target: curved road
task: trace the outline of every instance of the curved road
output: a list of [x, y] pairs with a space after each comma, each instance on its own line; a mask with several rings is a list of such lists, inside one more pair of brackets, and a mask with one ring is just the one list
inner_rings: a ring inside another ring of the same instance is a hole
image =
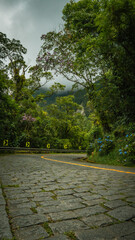
[[41, 239], [60, 240], [83, 240], [112, 239], [135, 240], [135, 168], [129, 168], [92, 164], [85, 162], [79, 161], [79, 158], [85, 156], [85, 154], [48, 154], [44, 155], [28, 154], [17, 154], [15, 155], [0, 155], [0, 180], [1, 184], [0, 193], [0, 239], [6, 238], [11, 240], [14, 236], [16, 240], [37, 240]]

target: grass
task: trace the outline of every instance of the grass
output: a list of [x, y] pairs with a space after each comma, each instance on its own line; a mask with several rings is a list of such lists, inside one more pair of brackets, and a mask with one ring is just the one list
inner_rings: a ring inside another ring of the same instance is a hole
[[[127, 134], [125, 132], [123, 136], [123, 133], [121, 132], [118, 133], [120, 134], [116, 136], [116, 132], [115, 135], [105, 137], [108, 138], [106, 139], [102, 139], [99, 142], [97, 138], [95, 142], [94, 138], [92, 146], [91, 144], [88, 150], [90, 152], [92, 152], [91, 154], [86, 161], [95, 163], [111, 165], [118, 166], [120, 166], [135, 167], [135, 155], [134, 157], [135, 151], [135, 135], [134, 133], [125, 135]], [[108, 150], [111, 148], [112, 150], [107, 154], [104, 152]], [[109, 139], [112, 139], [112, 144], [110, 145]]]
[[127, 162], [121, 159], [121, 158], [118, 151], [119, 147], [117, 146], [116, 148], [107, 155], [101, 156], [98, 152], [94, 152], [94, 154], [90, 156], [87, 160], [88, 162], [102, 164], [110, 165], [119, 166], [135, 167], [135, 164], [130, 162]]
[[44, 229], [45, 229], [49, 236], [53, 236], [54, 235], [50, 227], [49, 228], [49, 224], [46, 222], [42, 225]]
[[33, 213], [37, 213], [37, 212], [36, 208], [32, 207], [30, 208]]
[[41, 193], [42, 192], [46, 192], [42, 187]]
[[90, 156], [88, 161], [90, 162], [104, 164], [113, 165], [117, 165], [115, 166], [119, 165], [123, 165], [121, 161], [120, 161], [116, 152], [114, 151], [110, 152], [108, 155], [100, 156], [99, 153], [95, 153], [91, 156]]
[[77, 239], [74, 232], [70, 231], [71, 232], [65, 232], [64, 234], [70, 238], [72, 240], [77, 240]]
[[54, 199], [52, 200], [57, 200], [57, 195], [53, 195], [55, 196], [50, 196]]

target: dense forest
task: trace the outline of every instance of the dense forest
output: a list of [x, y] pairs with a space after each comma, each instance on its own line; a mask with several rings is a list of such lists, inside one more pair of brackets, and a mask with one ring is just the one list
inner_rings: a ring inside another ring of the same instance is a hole
[[[55, 148], [86, 149], [90, 159], [94, 162], [109, 156], [117, 164], [124, 164], [135, 163], [135, 107], [134, 109], [135, 97], [135, 4], [134, 0], [81, 0], [77, 2], [71, 0], [63, 9], [63, 17], [64, 24], [60, 31], [49, 32], [41, 36], [42, 45], [36, 60], [36, 65], [31, 67], [25, 65], [24, 56], [28, 50], [21, 44], [19, 40], [9, 39], [4, 33], [0, 33], [0, 146], [16, 146], [25, 147], [28, 141], [31, 147], [46, 148], [46, 147]], [[48, 90], [41, 85], [41, 79], [47, 84], [53, 77], [55, 80], [55, 76], [62, 76], [72, 83], [72, 89], [68, 91], [64, 90], [65, 86], [60, 83], [55, 82]]]

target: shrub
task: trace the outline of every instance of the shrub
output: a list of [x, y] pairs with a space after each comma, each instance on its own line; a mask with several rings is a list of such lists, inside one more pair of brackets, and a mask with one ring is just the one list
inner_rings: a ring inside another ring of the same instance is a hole
[[100, 139], [100, 138], [96, 140], [96, 151], [98, 151], [100, 155], [105, 155], [107, 154], [114, 149], [115, 145], [113, 140], [109, 138], [111, 137], [110, 136], [106, 136], [104, 139]]
[[100, 138], [96, 139], [94, 143], [90, 143], [90, 144], [87, 149], [87, 154], [89, 155], [93, 154], [91, 153], [95, 151], [98, 152], [99, 152], [100, 155], [105, 155], [107, 154], [114, 149], [115, 145], [113, 140], [109, 138], [111, 137], [110, 136], [106, 136], [106, 137], [102, 139]]
[[93, 126], [91, 129], [90, 134], [89, 132], [90, 136], [89, 134], [89, 140], [90, 142], [94, 142], [96, 140], [94, 139], [101, 138], [103, 136], [102, 127], [99, 125], [95, 125], [97, 126]]
[[135, 133], [129, 133], [131, 134], [127, 134], [124, 139], [123, 142], [123, 143], [120, 149], [119, 150], [119, 154], [121, 157], [121, 159], [125, 162], [125, 166], [128, 162], [135, 163]]
[[90, 143], [87, 149], [87, 154], [89, 157], [92, 153], [93, 151], [94, 153], [95, 144], [94, 143]]

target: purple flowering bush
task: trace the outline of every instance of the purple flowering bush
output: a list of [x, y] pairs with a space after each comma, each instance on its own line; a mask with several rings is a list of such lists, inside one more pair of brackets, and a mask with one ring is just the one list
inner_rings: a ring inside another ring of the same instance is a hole
[[24, 114], [22, 118], [22, 121], [35, 122], [37, 120], [34, 118], [30, 115], [28, 115]]

